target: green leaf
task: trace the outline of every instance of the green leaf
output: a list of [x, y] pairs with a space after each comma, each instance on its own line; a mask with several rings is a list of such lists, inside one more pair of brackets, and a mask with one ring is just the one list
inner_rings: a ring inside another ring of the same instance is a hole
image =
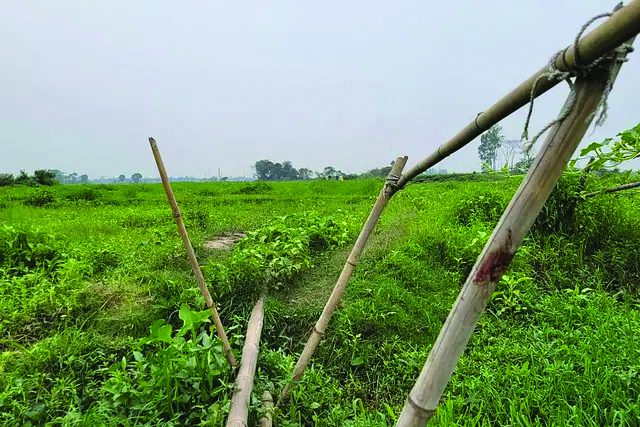
[[363, 364], [364, 362], [363, 358], [362, 357], [358, 357], [356, 358], [351, 360], [351, 365], [354, 366], [358, 366]]
[[171, 343], [172, 342], [171, 337], [172, 329], [171, 325], [162, 325], [157, 331], [157, 335], [158, 339], [162, 341], [167, 343]]
[[151, 336], [156, 337], [157, 337], [157, 332], [160, 327], [165, 323], [165, 320], [164, 319], [160, 319], [156, 321], [150, 326], [150, 330]]
[[145, 357], [141, 353], [137, 351], [133, 351], [133, 355], [135, 360], [139, 362], [143, 360], [144, 358]]
[[593, 151], [595, 151], [603, 146], [605, 144], [601, 143], [594, 142], [585, 148], [581, 150], [580, 155], [581, 156], [585, 156], [589, 153]]

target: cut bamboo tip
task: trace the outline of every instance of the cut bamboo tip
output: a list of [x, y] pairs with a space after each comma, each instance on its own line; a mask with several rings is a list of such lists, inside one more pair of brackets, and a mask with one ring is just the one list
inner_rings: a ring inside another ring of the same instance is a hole
[[260, 427], [271, 427], [273, 422], [273, 410], [274, 404], [272, 396], [269, 391], [264, 391], [261, 400], [264, 410], [265, 408], [265, 413], [261, 419], [260, 417], [259, 424]]
[[232, 366], [236, 367], [236, 362], [231, 348], [215, 305], [207, 287], [205, 280], [199, 265], [185, 226], [163, 162], [156, 142], [153, 137], [149, 137], [149, 141], [164, 188], [176, 222], [177, 227], [187, 253], [188, 260], [194, 272], [198, 285], [207, 305], [211, 311], [212, 319], [216, 328], [217, 333], [223, 344], [224, 353]]

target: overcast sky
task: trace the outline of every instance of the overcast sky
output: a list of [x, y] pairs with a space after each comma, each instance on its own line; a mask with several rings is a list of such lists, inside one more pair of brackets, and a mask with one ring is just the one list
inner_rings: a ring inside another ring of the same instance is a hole
[[[49, 168], [98, 177], [140, 172], [145, 176], [158, 176], [146, 138], [155, 136], [171, 176], [216, 174], [218, 166], [226, 176], [251, 175], [250, 165], [260, 159], [291, 160], [295, 166], [320, 170], [328, 165], [355, 173], [386, 164], [399, 155], [409, 155], [409, 166], [430, 153], [475, 117], [546, 63], [553, 53], [571, 43], [579, 27], [592, 16], [612, 9], [617, 1], [503, 0], [430, 2], [424, 1], [224, 1], [59, 1], [5, 0], [0, 15], [0, 49], [4, 61], [0, 71], [0, 173]], [[623, 68], [610, 99], [610, 114], [607, 123], [582, 143], [603, 139], [640, 122], [640, 97], [633, 80], [640, 74], [640, 59], [637, 52]], [[557, 114], [568, 91], [562, 84], [537, 102], [532, 127], [533, 134]], [[469, 171], [480, 167], [476, 141], [439, 165], [451, 171]], [[509, 139], [520, 138], [525, 113], [523, 109], [502, 123]]]

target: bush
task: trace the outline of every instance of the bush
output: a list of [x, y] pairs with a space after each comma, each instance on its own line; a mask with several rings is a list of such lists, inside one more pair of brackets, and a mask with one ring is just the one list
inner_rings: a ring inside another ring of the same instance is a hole
[[250, 183], [243, 187], [237, 190], [234, 194], [263, 194], [272, 191], [273, 187], [265, 182], [256, 182], [254, 183]]
[[223, 298], [246, 299], [250, 301], [268, 289], [280, 289], [301, 271], [311, 268], [311, 256], [331, 247], [339, 246], [347, 242], [349, 234], [346, 221], [321, 216], [314, 211], [300, 214], [276, 218], [257, 230], [250, 232], [238, 242], [226, 264], [212, 263], [204, 267], [216, 294]]
[[104, 383], [103, 390], [109, 400], [107, 404], [124, 420], [134, 418], [139, 422], [151, 422], [155, 425], [162, 420], [179, 425], [222, 425], [227, 411], [223, 409], [229, 401], [231, 369], [224, 355], [220, 340], [211, 336], [203, 325], [209, 322], [210, 310], [194, 311], [184, 304], [179, 311], [179, 316], [183, 323], [181, 329], [172, 336], [173, 328], [161, 319], [151, 324], [149, 336], [140, 340], [132, 353], [110, 369], [111, 378]]
[[580, 199], [576, 194], [577, 184], [577, 177], [564, 175], [557, 183], [538, 216], [532, 228], [532, 232], [544, 235], [549, 235], [557, 233], [567, 235], [573, 233], [575, 228], [576, 216], [575, 216], [577, 205]]
[[55, 185], [56, 181], [55, 180], [56, 174], [51, 171], [42, 169], [34, 171], [33, 179], [40, 185], [45, 186], [51, 186]]
[[37, 182], [31, 177], [23, 170], [22, 169], [19, 176], [15, 178], [15, 184], [30, 186], [37, 186]]
[[100, 192], [93, 188], [87, 187], [81, 187], [66, 196], [66, 200], [77, 201], [81, 200], [88, 201], [94, 201], [100, 198], [101, 196]]
[[48, 271], [52, 271], [61, 259], [60, 254], [52, 247], [49, 237], [40, 233], [29, 227], [20, 227], [5, 225], [0, 228], [0, 278], [3, 271], [15, 275], [21, 274], [30, 270], [38, 269]]
[[455, 216], [458, 223], [462, 225], [468, 226], [476, 222], [485, 222], [495, 225], [499, 220], [507, 205], [502, 197], [490, 192], [486, 192], [463, 200], [457, 205]]
[[48, 189], [38, 189], [29, 193], [24, 201], [25, 206], [26, 205], [37, 207], [43, 207], [51, 204], [55, 202], [56, 198], [54, 192]]

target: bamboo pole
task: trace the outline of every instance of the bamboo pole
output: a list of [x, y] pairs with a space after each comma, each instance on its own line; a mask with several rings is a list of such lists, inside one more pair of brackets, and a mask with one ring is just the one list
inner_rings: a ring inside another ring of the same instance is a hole
[[[546, 140], [529, 172], [505, 211], [478, 259], [450, 312], [417, 380], [408, 397], [395, 427], [423, 427], [433, 416], [441, 397], [460, 356], [464, 350], [491, 296], [502, 276], [547, 199], [589, 126], [603, 94], [608, 72], [598, 67], [586, 77], [577, 79], [574, 87], [575, 103], [569, 115], [561, 122], [552, 127]], [[616, 64], [611, 77], [615, 80], [621, 64]]]
[[231, 407], [226, 427], [247, 427], [250, 401], [253, 385], [253, 380], [256, 368], [258, 357], [261, 332], [263, 326], [264, 308], [264, 296], [261, 296], [258, 300], [253, 309], [248, 323], [245, 341], [243, 348], [241, 363], [235, 383], [233, 396], [231, 402]]
[[[533, 85], [538, 78], [548, 70], [546, 65], [512, 91], [479, 115], [455, 136], [421, 161], [402, 176], [397, 184], [401, 188], [418, 175], [468, 144], [485, 131], [529, 102]], [[578, 45], [582, 63], [587, 64], [611, 51], [640, 32], [640, 0], [635, 0], [615, 12], [615, 14], [582, 38]], [[574, 68], [576, 64], [574, 48], [572, 46], [565, 49], [563, 54], [556, 59], [555, 64], [557, 69], [564, 72]], [[556, 80], [550, 80], [543, 78], [537, 85], [535, 97], [542, 95], [560, 82]]]
[[630, 183], [621, 185], [619, 186], [613, 187], [598, 191], [586, 194], [584, 198], [591, 198], [601, 194], [606, 194], [635, 188], [640, 187], [640, 182], [633, 182], [635, 183]]
[[212, 318], [218, 335], [222, 341], [224, 351], [231, 365], [235, 367], [236, 363], [221, 321], [214, 303], [206, 285], [205, 280], [198, 263], [185, 226], [173, 192], [156, 142], [154, 138], [150, 137], [149, 141], [167, 196], [170, 205], [177, 225], [179, 234], [182, 238], [187, 254], [190, 263], [192, 267], [199, 287], [207, 305], [210, 309]]
[[393, 195], [397, 190], [396, 184], [408, 159], [406, 156], [397, 158], [383, 188], [379, 194], [371, 211], [350, 253], [341, 273], [325, 306], [321, 315], [313, 329], [309, 338], [292, 374], [292, 378], [282, 391], [276, 406], [280, 406], [288, 401], [291, 391], [302, 378], [304, 371], [321, 339], [333, 313], [336, 309], [352, 273], [355, 269], [364, 248], [384, 209]]
[[273, 415], [272, 410], [274, 405], [272, 396], [269, 391], [265, 391], [263, 394], [261, 399], [263, 406], [266, 410], [264, 415], [259, 421], [259, 427], [272, 427], [273, 419]]

